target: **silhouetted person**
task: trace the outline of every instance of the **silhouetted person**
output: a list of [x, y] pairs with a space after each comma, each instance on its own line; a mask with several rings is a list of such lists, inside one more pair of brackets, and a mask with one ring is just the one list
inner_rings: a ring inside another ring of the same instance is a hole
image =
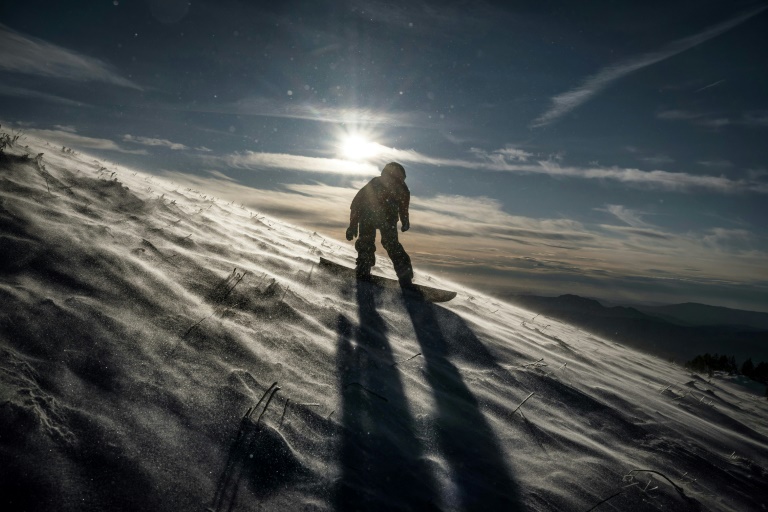
[[346, 233], [346, 238], [351, 241], [357, 236], [359, 226], [359, 237], [355, 244], [358, 255], [356, 269], [358, 279], [369, 279], [371, 269], [375, 263], [375, 239], [377, 228], [381, 233], [381, 243], [392, 261], [401, 286], [408, 287], [412, 285], [413, 273], [410, 259], [398, 239], [397, 226], [398, 218], [402, 224], [401, 229], [405, 233], [409, 228], [409, 212], [410, 192], [405, 182], [406, 174], [402, 165], [392, 161], [383, 168], [381, 176], [374, 178], [358, 192], [351, 204], [350, 223]]

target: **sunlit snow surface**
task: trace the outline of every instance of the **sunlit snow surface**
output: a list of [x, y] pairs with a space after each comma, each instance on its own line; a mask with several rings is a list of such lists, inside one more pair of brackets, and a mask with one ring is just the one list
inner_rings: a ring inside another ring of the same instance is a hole
[[[314, 266], [320, 255], [353, 262], [354, 248], [186, 187], [26, 137], [1, 158], [0, 191], [0, 496], [3, 510], [483, 510], [582, 511], [601, 503], [596, 510], [765, 510], [768, 504], [768, 405], [761, 392], [719, 375], [709, 380], [677, 366], [434, 277], [419, 274], [421, 283], [460, 291], [452, 302], [438, 305], [403, 299], [400, 294], [339, 280]], [[391, 264], [380, 257], [379, 273], [393, 275]]]

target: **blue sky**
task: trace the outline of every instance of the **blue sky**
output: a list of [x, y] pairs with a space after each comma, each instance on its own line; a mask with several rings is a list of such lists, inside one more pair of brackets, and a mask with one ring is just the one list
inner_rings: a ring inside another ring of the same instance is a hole
[[341, 239], [354, 191], [390, 159], [404, 163], [413, 195], [412, 230], [402, 237], [417, 266], [485, 289], [547, 294], [574, 293], [619, 301], [698, 302], [768, 311], [768, 202], [768, 13], [765, 2], [743, 1], [588, 2], [546, 1], [507, 3], [471, 2], [215, 2], [168, 0], [117, 2], [0, 2], [0, 121], [9, 126], [211, 191], [225, 198]]

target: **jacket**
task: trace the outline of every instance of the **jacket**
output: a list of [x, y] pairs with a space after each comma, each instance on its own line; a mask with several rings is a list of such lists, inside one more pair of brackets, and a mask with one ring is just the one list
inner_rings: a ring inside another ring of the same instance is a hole
[[371, 222], [378, 226], [385, 225], [397, 225], [398, 218], [403, 224], [407, 224], [409, 215], [410, 192], [404, 181], [385, 177], [375, 177], [357, 193], [350, 206], [350, 226], [355, 226], [361, 221]]

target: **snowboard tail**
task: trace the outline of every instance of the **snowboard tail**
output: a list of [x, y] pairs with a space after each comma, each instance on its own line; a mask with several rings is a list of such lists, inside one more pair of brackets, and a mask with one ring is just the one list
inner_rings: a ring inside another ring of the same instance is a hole
[[[414, 283], [411, 287], [402, 290], [407, 297], [418, 297], [430, 302], [446, 302], [454, 298], [457, 294], [457, 292], [430, 287]], [[319, 265], [334, 274], [346, 278], [357, 279], [356, 270], [340, 263], [321, 257]], [[381, 288], [402, 289], [398, 280], [381, 276], [372, 273], [370, 279], [365, 280]]]

